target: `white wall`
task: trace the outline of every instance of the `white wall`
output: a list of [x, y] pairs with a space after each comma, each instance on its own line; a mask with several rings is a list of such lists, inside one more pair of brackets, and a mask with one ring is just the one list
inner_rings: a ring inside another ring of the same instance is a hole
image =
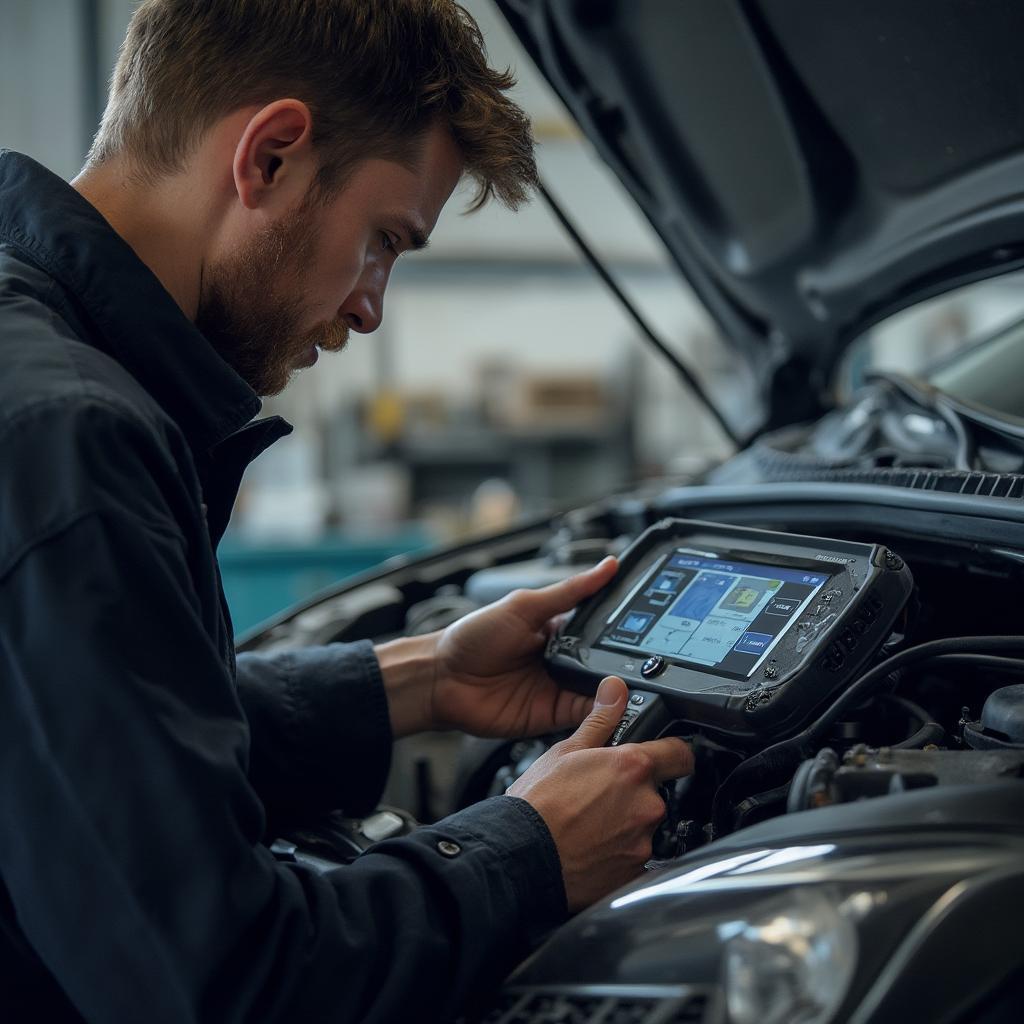
[[85, 149], [86, 131], [81, 5], [77, 0], [0, 0], [0, 146], [26, 152], [63, 177], [70, 178], [79, 170]]
[[[509, 359], [530, 373], [615, 373], [631, 352], [645, 361], [650, 396], [643, 409], [643, 429], [657, 449], [704, 444], [705, 433], [690, 400], [656, 357], [648, 356], [633, 327], [589, 271], [562, 273], [558, 267], [579, 266], [576, 251], [539, 199], [514, 215], [495, 204], [472, 216], [461, 216], [465, 194], [451, 202], [436, 230], [428, 253], [413, 256], [396, 271], [381, 332], [371, 337], [354, 336], [348, 353], [324, 359], [272, 405], [300, 423], [312, 423], [340, 404], [375, 388], [376, 345], [391, 344], [398, 387], [447, 392], [455, 402], [471, 396], [480, 360]], [[685, 286], [667, 265], [662, 247], [616, 181], [575, 130], [558, 101], [522, 52], [489, 0], [466, 0], [466, 5], [481, 22], [493, 64], [511, 65], [520, 79], [514, 97], [528, 109], [536, 124], [541, 172], [597, 250], [611, 264], [664, 338], [686, 350], [711, 331]], [[0, 144], [27, 152], [63, 176], [72, 177], [79, 169], [94, 128], [82, 84], [85, 79], [82, 4], [77, 0], [0, 0]], [[100, 75], [106, 83], [135, 0], [98, 0]], [[498, 261], [509, 273], [467, 274], [467, 269]], [[705, 362], [706, 346], [696, 354]]]

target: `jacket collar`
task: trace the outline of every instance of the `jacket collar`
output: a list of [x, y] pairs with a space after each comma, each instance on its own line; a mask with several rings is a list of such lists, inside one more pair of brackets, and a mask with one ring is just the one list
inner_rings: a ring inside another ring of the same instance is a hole
[[[82, 315], [92, 335], [84, 340], [104, 350], [125, 367], [177, 423], [196, 451], [208, 451], [241, 428], [261, 410], [259, 398], [186, 317], [156, 277], [94, 207], [71, 186], [27, 156], [0, 149], [0, 242], [13, 246], [59, 282]], [[278, 421], [277, 437], [290, 430], [282, 421]]]

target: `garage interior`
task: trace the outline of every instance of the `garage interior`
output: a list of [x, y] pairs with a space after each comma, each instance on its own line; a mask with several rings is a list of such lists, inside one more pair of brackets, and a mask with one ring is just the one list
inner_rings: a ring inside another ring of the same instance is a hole
[[[236, 629], [240, 635], [288, 606], [389, 557], [485, 532], [626, 488], [645, 479], [685, 479], [726, 454], [729, 444], [600, 282], [539, 199], [515, 215], [495, 204], [463, 217], [458, 195], [442, 218], [427, 250], [399, 262], [381, 329], [300, 375], [284, 394], [265, 403], [264, 415], [281, 414], [296, 426], [295, 434], [252, 466], [219, 556]], [[533, 117], [541, 172], [552, 193], [656, 331], [692, 367], [703, 387], [741, 432], [753, 382], [725, 346], [648, 224], [578, 130], [488, 0], [470, 0], [466, 5], [481, 24], [494, 63], [513, 67], [520, 81], [515, 97]], [[0, 105], [0, 145], [26, 153], [67, 179], [77, 174], [105, 101], [106, 79], [133, 6], [130, 0], [4, 0], [0, 5], [0, 94], [20, 99]], [[849, 356], [840, 388], [851, 388], [866, 365], [910, 370], [1008, 319], [1023, 306], [1014, 279], [1001, 279], [912, 311], [872, 332]]]

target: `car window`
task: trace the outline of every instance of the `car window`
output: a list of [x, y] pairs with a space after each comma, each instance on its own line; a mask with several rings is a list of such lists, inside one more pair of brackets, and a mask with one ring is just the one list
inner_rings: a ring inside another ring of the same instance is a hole
[[1023, 333], [1017, 323], [1024, 314], [1024, 273], [1016, 272], [971, 284], [917, 304], [877, 324], [849, 348], [837, 376], [837, 390], [841, 400], [862, 384], [870, 370], [893, 372], [927, 380], [951, 394], [1000, 411], [1019, 415], [1024, 406], [1024, 387], [1018, 355], [1024, 356], [1019, 344]]
[[1024, 321], [1016, 320], [940, 364], [929, 375], [929, 381], [947, 395], [990, 409], [999, 413], [1024, 419]]

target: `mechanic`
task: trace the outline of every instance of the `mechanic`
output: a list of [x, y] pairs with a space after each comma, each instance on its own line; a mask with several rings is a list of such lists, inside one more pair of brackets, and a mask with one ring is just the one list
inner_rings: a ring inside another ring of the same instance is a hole
[[[528, 119], [506, 96], [513, 79], [488, 67], [477, 25], [453, 0], [146, 0], [135, 11], [113, 80], [108, 106], [84, 170], [70, 186], [21, 154], [0, 155], [0, 515], [0, 1003], [4, 1020], [118, 1024], [434, 1020], [452, 1016], [471, 994], [489, 990], [550, 928], [640, 872], [663, 808], [656, 784], [692, 770], [691, 750], [679, 739], [605, 748], [627, 700], [621, 679], [604, 680], [595, 703], [556, 688], [540, 657], [551, 622], [612, 578], [614, 559], [545, 590], [518, 592], [432, 636], [237, 657], [214, 557], [246, 464], [290, 428], [277, 418], [248, 422], [297, 369], [380, 325], [387, 279], [399, 254], [422, 246], [461, 177], [477, 181], [477, 206], [493, 195], [515, 208], [536, 180]], [[354, 816], [371, 812], [383, 792], [393, 738], [440, 727], [505, 738], [575, 728], [505, 794], [373, 848], [352, 864], [320, 875], [274, 858], [268, 847], [281, 824], [339, 808]]]

